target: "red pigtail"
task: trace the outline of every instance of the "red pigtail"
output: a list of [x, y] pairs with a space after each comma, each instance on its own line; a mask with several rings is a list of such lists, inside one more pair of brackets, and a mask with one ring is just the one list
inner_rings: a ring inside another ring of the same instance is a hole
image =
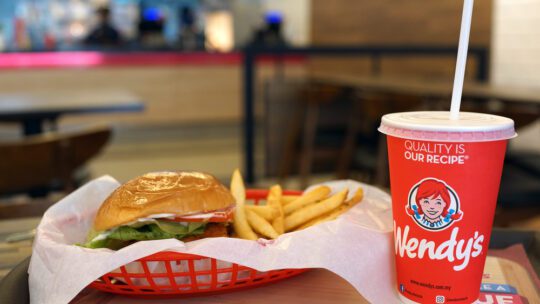
[[452, 220], [456, 221], [461, 219], [462, 215], [462, 213], [458, 213], [454, 214], [450, 216]]

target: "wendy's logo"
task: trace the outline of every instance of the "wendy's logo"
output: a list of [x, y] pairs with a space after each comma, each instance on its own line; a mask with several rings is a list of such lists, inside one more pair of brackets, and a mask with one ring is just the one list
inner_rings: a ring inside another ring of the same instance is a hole
[[459, 197], [453, 189], [443, 181], [433, 178], [426, 178], [421, 181], [412, 187], [409, 193], [406, 211], [415, 221], [419, 226], [427, 230], [436, 231], [443, 230], [452, 225], [453, 222], [462, 219], [463, 213], [460, 209]]

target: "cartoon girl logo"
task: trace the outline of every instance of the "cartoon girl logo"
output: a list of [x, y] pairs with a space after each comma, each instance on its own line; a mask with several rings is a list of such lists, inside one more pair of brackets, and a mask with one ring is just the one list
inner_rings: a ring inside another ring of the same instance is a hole
[[453, 222], [461, 219], [463, 214], [460, 210], [459, 205], [459, 199], [455, 191], [443, 181], [433, 178], [427, 178], [414, 185], [411, 189], [409, 195], [408, 203], [406, 207], [406, 211], [415, 221], [421, 227], [428, 230], [443, 230], [450, 226]]

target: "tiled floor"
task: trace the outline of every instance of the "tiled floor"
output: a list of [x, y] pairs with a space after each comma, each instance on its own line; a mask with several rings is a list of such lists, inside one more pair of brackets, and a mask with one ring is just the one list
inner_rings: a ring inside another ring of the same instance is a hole
[[[241, 129], [239, 124], [229, 123], [223, 123], [212, 125], [175, 125], [171, 126], [115, 128], [113, 139], [103, 153], [91, 162], [89, 166], [92, 177], [96, 177], [107, 174], [122, 182], [147, 172], [165, 170], [195, 170], [211, 173], [220, 179], [223, 183], [228, 183], [233, 170], [242, 167], [243, 154], [241, 136]], [[264, 187], [275, 183], [275, 179], [259, 178], [256, 186]], [[298, 189], [298, 182], [293, 178], [289, 180], [287, 186], [292, 189]], [[332, 175], [323, 175], [313, 177], [312, 182], [330, 179]], [[259, 148], [256, 157], [256, 162], [261, 165], [264, 159]], [[262, 146], [261, 135], [257, 143], [258, 148]], [[258, 172], [263, 171], [258, 168]]]
[[[104, 175], [110, 175], [122, 183], [148, 172], [170, 170], [193, 170], [211, 173], [227, 185], [234, 169], [242, 167], [242, 146], [240, 125], [236, 123], [219, 123], [221, 124], [138, 126], [118, 126], [114, 127], [112, 139], [105, 149], [95, 158], [88, 163], [88, 170], [92, 179]], [[19, 129], [14, 126], [0, 126], [0, 140], [8, 141], [20, 139]], [[28, 202], [29, 198], [23, 194], [0, 199], [1, 204], [22, 204]], [[276, 183], [276, 179], [266, 178], [259, 178], [255, 187], [264, 188]], [[285, 186], [289, 189], [300, 189], [298, 181], [292, 177]], [[315, 177], [310, 181], [314, 183], [332, 179], [332, 175], [320, 175]], [[45, 201], [56, 202], [61, 197], [62, 193], [52, 193]], [[78, 126], [63, 125], [60, 130], [67, 132], [71, 129], [77, 129], [82, 127]], [[261, 166], [263, 162], [263, 157], [262, 153], [257, 153], [256, 162]], [[258, 136], [257, 146], [262, 147], [262, 136]], [[262, 172], [262, 168], [258, 168], [257, 172]], [[262, 148], [256, 150], [261, 152]]]
[[111, 142], [104, 152], [90, 164], [91, 175], [95, 177], [108, 174], [121, 181], [126, 181], [133, 177], [152, 171], [173, 170], [193, 170], [209, 172], [222, 179], [228, 179], [233, 170], [241, 165], [241, 144], [239, 134], [240, 130], [235, 124], [224, 124], [217, 126], [168, 126], [137, 128], [116, 128]]

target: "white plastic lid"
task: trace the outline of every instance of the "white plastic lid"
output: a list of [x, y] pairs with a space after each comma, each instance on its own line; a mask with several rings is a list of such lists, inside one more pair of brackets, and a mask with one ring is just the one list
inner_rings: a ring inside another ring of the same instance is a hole
[[461, 141], [468, 142], [489, 141], [504, 140], [512, 138], [516, 136], [513, 120], [505, 117], [488, 114], [465, 112], [460, 112], [460, 116], [458, 120], [450, 120], [450, 112], [442, 111], [420, 111], [418, 112], [406, 112], [387, 114], [382, 117], [381, 124], [378, 130], [383, 133], [391, 136], [410, 139], [428, 140], [435, 141]]

